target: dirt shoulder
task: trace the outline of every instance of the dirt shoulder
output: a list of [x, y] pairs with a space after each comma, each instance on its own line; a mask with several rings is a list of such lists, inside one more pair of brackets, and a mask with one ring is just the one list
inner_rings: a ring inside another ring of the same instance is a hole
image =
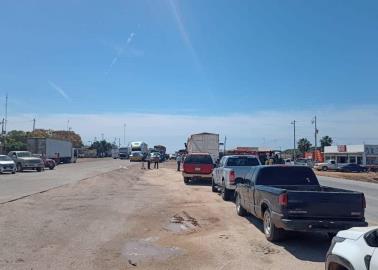
[[367, 182], [378, 183], [378, 173], [376, 172], [362, 173], [348, 173], [340, 172], [324, 171], [320, 171], [314, 170], [315, 174], [321, 176], [331, 177], [336, 178], [341, 178], [351, 180], [362, 181]]
[[324, 258], [330, 243], [326, 236], [315, 234], [291, 234], [287, 240], [279, 244], [268, 243], [261, 231], [261, 222], [251, 217], [243, 218], [237, 216], [233, 202], [224, 202], [217, 193], [212, 193], [208, 183], [195, 183], [191, 185], [184, 185], [181, 174], [174, 170], [175, 162], [163, 163], [160, 170], [142, 171], [138, 163], [134, 164], [128, 168], [123, 168], [70, 185], [0, 206], [0, 269], [291, 269], [324, 269]]

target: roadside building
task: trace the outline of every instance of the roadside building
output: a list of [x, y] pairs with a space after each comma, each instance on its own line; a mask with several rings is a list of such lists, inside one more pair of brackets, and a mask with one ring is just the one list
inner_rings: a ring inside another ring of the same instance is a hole
[[360, 145], [348, 145], [326, 146], [324, 149], [324, 158], [327, 162], [327, 160], [336, 160], [336, 162], [341, 164], [344, 163], [352, 163], [369, 166], [378, 166], [378, 145], [370, 145], [362, 144]]

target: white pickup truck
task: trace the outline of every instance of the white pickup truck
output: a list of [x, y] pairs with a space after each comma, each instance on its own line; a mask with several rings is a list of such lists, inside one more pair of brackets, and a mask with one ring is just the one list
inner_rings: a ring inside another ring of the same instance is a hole
[[232, 155], [230, 156], [224, 156], [213, 170], [212, 181], [212, 191], [217, 192], [219, 187], [221, 191], [222, 198], [227, 201], [231, 199], [233, 195], [234, 191], [236, 187], [235, 180], [237, 177], [244, 178], [246, 174], [250, 171], [251, 167], [262, 165], [258, 157], [253, 155]]
[[336, 170], [338, 169], [338, 165], [335, 160], [329, 160], [323, 163], [316, 163], [313, 168], [319, 171]]

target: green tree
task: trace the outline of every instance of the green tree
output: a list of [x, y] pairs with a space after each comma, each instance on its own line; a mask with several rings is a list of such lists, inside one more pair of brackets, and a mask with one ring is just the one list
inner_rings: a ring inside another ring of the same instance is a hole
[[331, 146], [333, 142], [333, 139], [332, 138], [328, 136], [325, 136], [321, 138], [320, 142], [322, 151], [324, 151], [324, 147], [327, 146]]
[[311, 145], [310, 141], [306, 138], [303, 138], [299, 139], [299, 140], [297, 144], [298, 144], [298, 149], [302, 155], [310, 149]]
[[13, 130], [9, 132], [8, 133], [6, 137], [6, 145], [5, 154], [9, 152], [10, 151], [17, 151], [26, 150], [27, 146], [26, 142], [27, 136], [26, 132], [18, 130]]
[[107, 140], [104, 140], [100, 141], [96, 141], [93, 143], [92, 144], [90, 148], [93, 149], [95, 149], [97, 152], [97, 156], [99, 157], [103, 157], [107, 156], [109, 152], [110, 152], [112, 148], [112, 144], [106, 141]]

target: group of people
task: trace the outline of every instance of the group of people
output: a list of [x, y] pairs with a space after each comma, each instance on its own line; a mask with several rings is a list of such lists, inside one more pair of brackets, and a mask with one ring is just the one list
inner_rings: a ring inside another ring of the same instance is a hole
[[[150, 170], [151, 168], [151, 163], [155, 164], [153, 169], [159, 169], [159, 157], [151, 157], [151, 155], [149, 154], [146, 159], [147, 163], [147, 169]], [[142, 165], [142, 169], [145, 169], [145, 165], [143, 160]]]

